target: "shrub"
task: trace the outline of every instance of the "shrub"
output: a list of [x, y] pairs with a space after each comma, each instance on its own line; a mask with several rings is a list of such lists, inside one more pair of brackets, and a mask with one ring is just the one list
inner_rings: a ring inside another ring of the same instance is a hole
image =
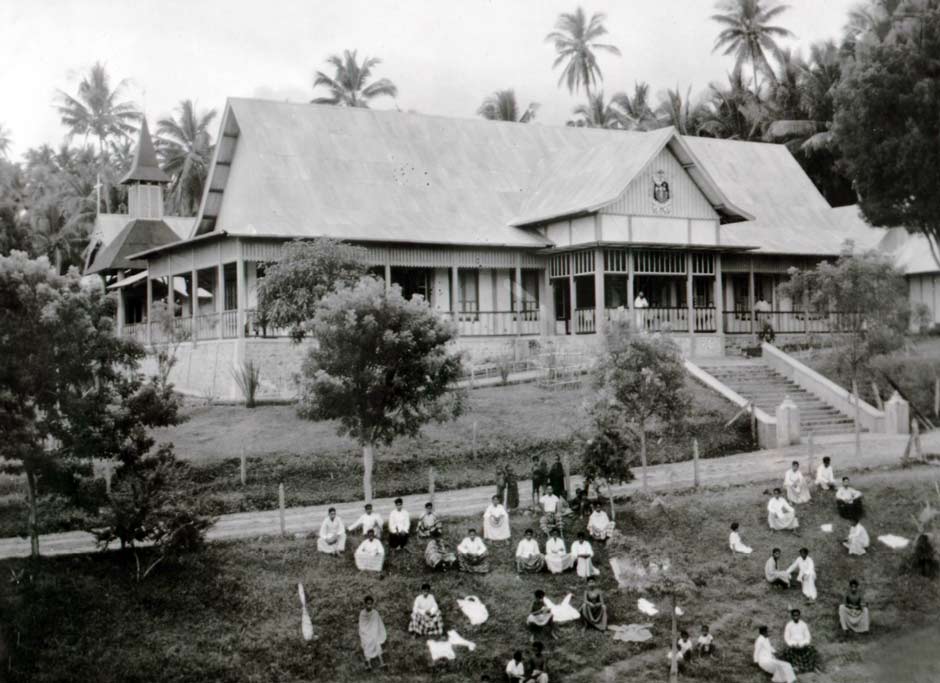
[[775, 340], [775, 332], [771, 323], [767, 320], [762, 320], [761, 323], [760, 329], [757, 336], [760, 341], [770, 344]]
[[245, 399], [245, 404], [247, 408], [254, 408], [256, 405], [256, 396], [260, 383], [260, 366], [256, 365], [253, 360], [249, 359], [239, 367], [233, 369], [232, 374], [237, 384]]

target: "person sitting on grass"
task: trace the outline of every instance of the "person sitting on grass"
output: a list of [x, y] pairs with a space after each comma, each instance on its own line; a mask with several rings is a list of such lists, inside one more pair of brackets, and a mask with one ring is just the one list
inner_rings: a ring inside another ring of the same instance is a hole
[[[688, 632], [685, 630], [681, 630], [680, 635], [676, 642], [676, 657], [680, 667], [685, 663], [691, 660], [693, 649], [693, 644]], [[673, 653], [671, 651], [667, 653], [667, 659], [671, 664], [673, 657]]]
[[335, 556], [342, 554], [345, 550], [346, 540], [346, 530], [342, 520], [337, 515], [335, 508], [330, 507], [328, 511], [328, 515], [323, 521], [320, 528], [317, 540], [317, 548], [319, 552]]
[[526, 683], [549, 683], [549, 677], [543, 643], [539, 641], [535, 641], [532, 645], [533, 649], [533, 654], [530, 658], [528, 664], [528, 671], [526, 675]]
[[435, 531], [439, 532], [443, 531], [442, 525], [433, 510], [433, 505], [430, 501], [425, 504], [425, 512], [419, 520], [417, 526], [417, 533], [420, 538], [430, 538]]
[[542, 636], [546, 635], [554, 640], [558, 637], [554, 634], [554, 621], [552, 612], [549, 606], [546, 604], [544, 591], [537, 589], [534, 593], [534, 599], [527, 618], [527, 627], [530, 632], [533, 643], [537, 636]]
[[549, 571], [554, 574], [558, 574], [570, 569], [573, 565], [573, 558], [567, 551], [563, 540], [558, 529], [553, 527], [550, 532], [550, 536], [546, 543], [545, 558], [545, 563]]
[[738, 522], [734, 522], [730, 525], [729, 546], [733, 554], [736, 553], [744, 554], [748, 555], [752, 553], [753, 549], [743, 543], [738, 532], [739, 526]]
[[836, 489], [837, 485], [834, 475], [830, 457], [826, 456], [822, 458], [822, 462], [817, 468], [815, 478], [815, 483], [821, 491], [827, 491]]
[[408, 630], [416, 636], [440, 636], [443, 632], [443, 623], [441, 613], [434, 596], [431, 592], [430, 584], [424, 583], [421, 587], [421, 593], [415, 598]]
[[799, 550], [799, 555], [787, 569], [788, 574], [797, 573], [796, 579], [801, 585], [802, 592], [809, 602], [815, 602], [817, 597], [816, 580], [816, 573], [814, 561], [809, 555], [808, 549], [804, 547]]
[[713, 656], [715, 652], [714, 639], [707, 624], [701, 624], [700, 636], [697, 638], [696, 645], [696, 651], [698, 655], [704, 657]]
[[795, 683], [796, 677], [792, 665], [785, 661], [776, 658], [774, 649], [769, 639], [767, 626], [761, 626], [757, 629], [759, 634], [754, 644], [753, 661], [766, 673], [772, 674], [772, 683]]
[[774, 488], [773, 493], [767, 505], [768, 515], [768, 524], [772, 531], [783, 530], [795, 530], [799, 527], [794, 508], [781, 497], [781, 488]]
[[389, 535], [389, 547], [399, 551], [406, 546], [410, 532], [410, 516], [407, 510], [403, 510], [403, 500], [397, 497], [394, 502], [395, 508], [389, 515], [388, 525]]
[[361, 527], [363, 536], [366, 536], [368, 531], [372, 530], [376, 538], [381, 538], [383, 520], [379, 514], [373, 512], [373, 506], [370, 504], [366, 504], [364, 514], [359, 517], [355, 523], [348, 527], [348, 531], [351, 532]]
[[516, 568], [519, 573], [536, 573], [542, 571], [545, 565], [545, 559], [540, 551], [538, 543], [534, 536], [532, 529], [526, 529], [524, 533], [524, 538], [518, 543], [515, 555]]
[[772, 585], [784, 588], [790, 588], [792, 584], [790, 572], [779, 569], [779, 560], [781, 556], [781, 550], [778, 548], [773, 548], [771, 556], [765, 564], [765, 579]]
[[517, 649], [507, 664], [505, 671], [506, 675], [506, 679], [508, 683], [525, 683], [525, 668], [523, 660], [523, 653]]
[[360, 571], [368, 571], [381, 572], [383, 568], [385, 556], [385, 551], [381, 543], [375, 536], [373, 529], [369, 529], [365, 538], [356, 550], [354, 554], [355, 564]]
[[867, 633], [870, 629], [870, 620], [868, 606], [859, 589], [859, 582], [853, 578], [849, 583], [849, 590], [845, 597], [844, 603], [839, 605], [838, 611], [841, 627], [844, 632]]
[[790, 469], [787, 470], [784, 477], [784, 484], [789, 502], [793, 504], [801, 504], [809, 502], [811, 498], [810, 490], [802, 473], [798, 461], [793, 461]]
[[610, 537], [614, 526], [598, 500], [593, 505], [593, 511], [589, 518], [587, 526], [587, 531], [593, 539], [605, 544]]
[[385, 664], [382, 655], [382, 645], [387, 641], [387, 633], [381, 617], [374, 607], [374, 599], [370, 596], [366, 596], [364, 600], [364, 606], [359, 615], [359, 635], [367, 669], [372, 669], [372, 660], [378, 659], [380, 666], [384, 668]]
[[540, 527], [547, 536], [551, 529], [556, 527], [560, 529], [563, 527], [563, 520], [561, 510], [562, 500], [550, 489], [540, 499], [543, 514], [540, 519]]
[[856, 521], [850, 529], [846, 540], [843, 544], [848, 550], [849, 555], [864, 555], [870, 544], [870, 538], [867, 531], [860, 521]]
[[483, 516], [483, 530], [484, 538], [489, 541], [497, 541], [508, 540], [511, 536], [509, 517], [507, 512], [497, 496], [493, 496], [490, 504], [486, 509]]
[[604, 598], [603, 592], [597, 587], [596, 578], [592, 576], [587, 578], [587, 587], [585, 591], [583, 600], [580, 610], [581, 617], [584, 623], [585, 630], [590, 627], [603, 632], [607, 630], [607, 610]]
[[853, 522], [860, 520], [863, 516], [862, 493], [849, 485], [849, 477], [842, 477], [842, 483], [836, 494], [837, 509], [841, 517]]
[[472, 528], [468, 530], [468, 534], [460, 543], [457, 548], [457, 557], [459, 570], [463, 572], [472, 573], [489, 573], [488, 553], [484, 542], [476, 535], [476, 530]]
[[593, 565], [593, 560], [594, 552], [584, 533], [585, 532], [578, 532], [576, 541], [571, 544], [570, 554], [575, 564], [577, 575], [582, 578], [588, 578], [596, 575], [600, 573]]
[[818, 654], [816, 650], [811, 644], [811, 635], [807, 624], [801, 620], [801, 613], [799, 609], [792, 609], [791, 614], [791, 619], [785, 627], [784, 636], [786, 648], [781, 655], [783, 659], [791, 664], [797, 673], [813, 672], [818, 666]]
[[428, 567], [436, 571], [446, 571], [453, 568], [457, 562], [457, 558], [455, 554], [447, 548], [440, 531], [435, 531], [427, 545], [425, 551], [425, 560]]

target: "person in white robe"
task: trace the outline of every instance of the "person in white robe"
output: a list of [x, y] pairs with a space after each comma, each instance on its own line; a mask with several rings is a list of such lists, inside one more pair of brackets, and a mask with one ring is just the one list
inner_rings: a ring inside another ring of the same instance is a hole
[[768, 635], [768, 630], [766, 626], [759, 626], [759, 634], [754, 644], [753, 661], [764, 671], [772, 675], [772, 683], [793, 683], [797, 680], [792, 665], [775, 657], [775, 652]]
[[784, 476], [784, 486], [787, 495], [787, 499], [793, 504], [802, 504], [810, 501], [811, 497], [810, 491], [801, 471], [798, 461], [793, 461], [790, 469], [788, 469]]
[[639, 292], [634, 301], [635, 319], [636, 330], [640, 332], [646, 331], [647, 317], [647, 310], [649, 307], [649, 303], [642, 291]]
[[801, 618], [801, 613], [799, 609], [792, 609], [791, 614], [791, 619], [787, 624], [784, 631], [784, 640], [787, 647], [782, 654], [782, 658], [791, 664], [797, 673], [812, 672], [817, 668], [818, 654], [812, 645], [809, 627]]
[[848, 550], [849, 555], [862, 555], [866, 554], [866, 550], [870, 544], [870, 538], [867, 531], [859, 520], [850, 529], [846, 540], [843, 544]]
[[322, 521], [317, 540], [317, 547], [318, 551], [326, 554], [335, 555], [341, 554], [345, 551], [346, 537], [346, 530], [343, 521], [337, 516], [336, 509], [332, 507], [328, 511], [328, 516]]
[[595, 501], [593, 505], [593, 510], [589, 518], [587, 526], [588, 532], [592, 538], [602, 543], [606, 543], [613, 531], [614, 525], [610, 520], [599, 501]]
[[385, 551], [380, 541], [376, 538], [373, 530], [369, 529], [365, 538], [356, 550], [354, 556], [357, 568], [361, 571], [368, 571], [381, 572], [383, 568], [385, 556]]
[[351, 532], [360, 528], [364, 537], [371, 528], [376, 538], [381, 538], [383, 520], [379, 514], [373, 512], [373, 506], [370, 504], [366, 504], [364, 514], [359, 517], [354, 524], [348, 527], [347, 531]]
[[822, 462], [817, 468], [815, 478], [815, 483], [820, 490], [836, 490], [837, 484], [831, 464], [831, 459], [827, 456], [822, 458]]
[[523, 653], [518, 650], [513, 653], [513, 658], [508, 661], [505, 672], [508, 683], [524, 683], [526, 679], [524, 662], [523, 661]]
[[838, 511], [841, 517], [854, 522], [860, 520], [863, 516], [862, 493], [858, 490], [850, 486], [848, 477], [843, 477], [841, 485], [836, 492], [836, 501]]
[[460, 543], [457, 547], [457, 557], [459, 570], [464, 572], [473, 573], [489, 573], [488, 553], [487, 549], [482, 540], [476, 534], [475, 529], [469, 529], [468, 534]]
[[796, 573], [796, 580], [800, 582], [802, 591], [805, 597], [811, 602], [815, 601], [817, 597], [816, 578], [817, 579], [814, 561], [809, 555], [808, 548], [800, 548], [799, 555], [787, 569], [788, 574]]
[[573, 557], [567, 552], [564, 541], [561, 537], [558, 529], [552, 529], [549, 538], [546, 542], [545, 551], [545, 563], [551, 573], [556, 574], [561, 573], [569, 569], [573, 566]]
[[[676, 642], [676, 658], [680, 664], [691, 660], [694, 645], [689, 633], [685, 630], [680, 630], [680, 636]], [[672, 662], [673, 654], [671, 650], [667, 653], [667, 661]]]
[[771, 556], [765, 564], [765, 578], [768, 583], [786, 588], [791, 587], [791, 577], [790, 573], [779, 568], [779, 562], [781, 555], [781, 550], [778, 548], [773, 548]]
[[775, 488], [767, 506], [768, 512], [768, 524], [772, 530], [794, 530], [799, 527], [794, 508], [783, 499], [781, 495], [781, 489]]
[[731, 530], [729, 536], [729, 547], [732, 553], [749, 554], [753, 553], [753, 549], [743, 543], [738, 531], [739, 527], [738, 522], [733, 522], [730, 527]]
[[593, 560], [594, 552], [584, 532], [578, 532], [576, 541], [571, 544], [570, 553], [576, 564], [576, 572], [579, 577], [586, 579], [599, 574], [599, 570], [593, 565]]
[[538, 542], [534, 537], [533, 529], [526, 529], [522, 540], [518, 543], [515, 555], [516, 566], [519, 573], [536, 573], [541, 571], [545, 565], [545, 559], [539, 548]]
[[493, 496], [490, 504], [486, 509], [483, 516], [483, 534], [485, 539], [491, 541], [496, 541], [509, 540], [511, 533], [508, 513], [497, 496]]
[[399, 551], [406, 546], [409, 536], [411, 528], [410, 523], [410, 516], [407, 510], [403, 509], [403, 500], [397, 497], [394, 502], [395, 507], [389, 515], [388, 523], [389, 539], [388, 538], [389, 547]]

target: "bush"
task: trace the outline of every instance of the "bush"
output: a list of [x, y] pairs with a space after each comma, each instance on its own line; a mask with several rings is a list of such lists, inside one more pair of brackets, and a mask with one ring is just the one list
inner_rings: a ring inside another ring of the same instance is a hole
[[260, 385], [260, 366], [255, 364], [252, 359], [248, 359], [244, 364], [232, 370], [232, 374], [237, 384], [245, 399], [246, 408], [254, 408], [256, 405], [256, 395]]

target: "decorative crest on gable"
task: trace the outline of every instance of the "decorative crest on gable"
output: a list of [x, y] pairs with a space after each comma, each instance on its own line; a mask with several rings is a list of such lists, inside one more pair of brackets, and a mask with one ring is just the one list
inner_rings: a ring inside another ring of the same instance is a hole
[[668, 215], [672, 213], [672, 199], [670, 187], [665, 171], [661, 169], [655, 172], [653, 176], [652, 197], [652, 210], [653, 214]]

